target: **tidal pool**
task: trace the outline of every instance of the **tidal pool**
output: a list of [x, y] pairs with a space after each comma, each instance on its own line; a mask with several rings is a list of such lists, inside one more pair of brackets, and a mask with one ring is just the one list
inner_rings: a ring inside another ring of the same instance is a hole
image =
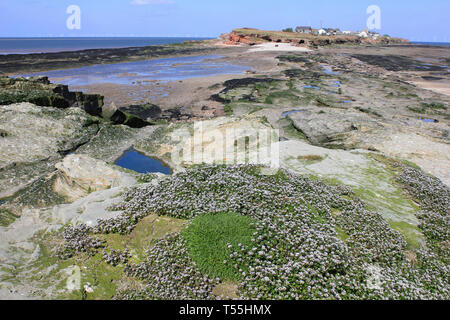
[[435, 123], [439, 122], [438, 120], [425, 118], [419, 117], [419, 121], [420, 120], [424, 122], [431, 123]]
[[298, 113], [296, 112], [300, 112], [303, 110], [294, 110], [292, 111], [284, 112], [282, 115], [283, 118], [287, 117], [289, 114]]
[[212, 55], [196, 56], [166, 58], [132, 62], [89, 66], [77, 68], [60, 70], [49, 71], [22, 75], [25, 76], [36, 76], [41, 75], [48, 76], [51, 81], [71, 86], [83, 86], [95, 84], [111, 83], [122, 85], [130, 85], [137, 82], [157, 80], [176, 81], [187, 79], [226, 74], [240, 74], [251, 69], [250, 67], [222, 62], [216, 61], [222, 56]]
[[309, 85], [305, 85], [304, 88], [309, 88], [319, 90], [321, 90], [321, 88], [316, 86]]
[[324, 65], [322, 65], [322, 69], [323, 68], [325, 73], [329, 75], [338, 75], [341, 73], [337, 72], [333, 72], [331, 68], [331, 67]]
[[124, 153], [124, 155], [115, 162], [115, 165], [138, 172], [143, 174], [148, 173], [162, 173], [167, 175], [172, 173], [171, 167], [170, 168], [160, 161], [144, 155], [140, 153], [133, 149], [130, 149]]

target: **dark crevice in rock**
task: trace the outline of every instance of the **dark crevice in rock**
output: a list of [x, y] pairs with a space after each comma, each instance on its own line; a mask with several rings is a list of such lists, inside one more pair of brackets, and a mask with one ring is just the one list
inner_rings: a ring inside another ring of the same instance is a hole
[[94, 138], [97, 136], [100, 130], [100, 127], [98, 123], [93, 124], [97, 126], [96, 132], [85, 141], [82, 142], [69, 149], [63, 150], [59, 150], [58, 153], [60, 155], [63, 157], [75, 152], [81, 147], [89, 143]]
[[142, 105], [132, 105], [116, 109], [110, 119], [115, 124], [122, 124], [134, 128], [139, 128], [173, 121], [184, 120], [182, 121], [188, 120], [193, 117], [191, 114], [183, 112], [184, 107], [179, 107], [163, 110], [159, 106], [152, 104], [146, 104]]
[[120, 110], [116, 110], [109, 120], [116, 124], [122, 124], [128, 126], [132, 128], [142, 128], [148, 126], [153, 124], [151, 123], [131, 114], [129, 114]]
[[4, 138], [9, 136], [8, 132], [5, 131], [0, 129], [0, 137], [3, 138]]
[[[268, 83], [278, 82], [283, 81], [278, 79], [270, 78], [244, 78], [240, 79], [234, 79], [226, 81], [222, 84], [226, 87], [222, 91], [217, 94], [211, 95], [210, 100], [218, 102], [224, 104], [229, 104], [232, 100], [228, 98], [224, 97], [228, 92], [235, 89], [242, 88], [250, 86], [253, 86], [257, 84]], [[242, 99], [252, 102], [254, 102], [257, 100], [251, 95], [245, 95]]]

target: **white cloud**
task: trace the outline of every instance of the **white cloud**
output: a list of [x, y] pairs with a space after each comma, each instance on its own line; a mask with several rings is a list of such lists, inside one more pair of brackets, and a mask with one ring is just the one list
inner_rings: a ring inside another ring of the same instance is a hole
[[172, 0], [132, 0], [131, 3], [133, 5], [144, 5], [161, 4], [172, 4], [175, 2]]

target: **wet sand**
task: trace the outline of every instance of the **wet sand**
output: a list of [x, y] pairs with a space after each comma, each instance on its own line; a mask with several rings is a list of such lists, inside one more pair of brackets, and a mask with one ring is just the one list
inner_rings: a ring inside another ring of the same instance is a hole
[[412, 81], [411, 83], [418, 87], [436, 92], [442, 94], [446, 94], [444, 95], [450, 96], [450, 82], [444, 82], [424, 81]]
[[[129, 85], [103, 84], [95, 84], [87, 86], [75, 86], [74, 89], [81, 90], [87, 93], [98, 93], [104, 95], [107, 104], [113, 102], [120, 107], [129, 104], [155, 103], [162, 108], [186, 107], [191, 109], [197, 115], [202, 114], [206, 117], [223, 114], [223, 105], [209, 99], [211, 95], [218, 93], [222, 88], [221, 83], [227, 80], [248, 77], [279, 76], [280, 71], [285, 68], [276, 57], [290, 52], [265, 50], [249, 53], [249, 46], [239, 46], [223, 50], [219, 49], [217, 53], [224, 57], [214, 60], [221, 63], [228, 63], [247, 66], [252, 70], [238, 75], [219, 75], [176, 81], [139, 81]], [[337, 64], [332, 69], [347, 73], [363, 73], [375, 76], [381, 79], [391, 79], [412, 83], [418, 87], [440, 94], [448, 95], [450, 88], [450, 72], [441, 67], [448, 63], [450, 56], [450, 49], [439, 47], [405, 46], [375, 47], [348, 46], [337, 48], [323, 48], [313, 52], [292, 52], [293, 54], [308, 55], [317, 53], [333, 57]], [[387, 70], [380, 66], [353, 59], [351, 64], [343, 64], [340, 59], [354, 54], [380, 56], [380, 58], [393, 56], [402, 58], [394, 61], [397, 65], [390, 66], [402, 70], [396, 71]], [[433, 66], [437, 71], [426, 71]]]
[[128, 85], [110, 83], [96, 84], [81, 86], [70, 86], [74, 90], [78, 90], [88, 93], [97, 93], [104, 96], [106, 105], [113, 103], [119, 107], [126, 106], [132, 104], [141, 104], [152, 103], [158, 105], [162, 110], [180, 107], [193, 115], [193, 120], [201, 118], [209, 118], [224, 115], [224, 105], [210, 99], [211, 96], [220, 92], [223, 88], [222, 83], [228, 80], [249, 77], [264, 76], [279, 72], [282, 68], [278, 65], [279, 61], [275, 57], [280, 53], [276, 52], [259, 52], [248, 55], [246, 47], [234, 47], [232, 51], [227, 52], [222, 58], [211, 59], [216, 63], [227, 63], [236, 65], [245, 66], [248, 70], [239, 74], [225, 74], [179, 80], [175, 81], [160, 81], [156, 80], [146, 81], [137, 80]]

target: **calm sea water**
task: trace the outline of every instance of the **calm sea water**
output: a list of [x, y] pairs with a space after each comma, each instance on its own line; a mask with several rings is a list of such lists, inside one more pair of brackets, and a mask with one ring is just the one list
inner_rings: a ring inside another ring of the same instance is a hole
[[425, 45], [438, 46], [450, 46], [450, 43], [448, 42], [410, 42], [413, 44]]
[[179, 43], [184, 41], [197, 40], [204, 40], [209, 38], [195, 38], [173, 37], [143, 37], [121, 38], [117, 37], [111, 38], [79, 38], [72, 37], [68, 38], [0, 38], [0, 54], [27, 53], [37, 53], [52, 52], [71, 51], [89, 49], [110, 48], [139, 47], [153, 45], [157, 45]]

